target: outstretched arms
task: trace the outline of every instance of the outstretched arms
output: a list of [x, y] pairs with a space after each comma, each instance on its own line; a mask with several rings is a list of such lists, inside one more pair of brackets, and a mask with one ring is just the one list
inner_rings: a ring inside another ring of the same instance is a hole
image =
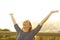
[[52, 11], [40, 22], [40, 26], [44, 26], [43, 25], [52, 14], [58, 12], [58, 10], [54, 10], [56, 11]]
[[14, 18], [12, 13], [10, 14], [13, 24], [16, 24], [16, 22]]

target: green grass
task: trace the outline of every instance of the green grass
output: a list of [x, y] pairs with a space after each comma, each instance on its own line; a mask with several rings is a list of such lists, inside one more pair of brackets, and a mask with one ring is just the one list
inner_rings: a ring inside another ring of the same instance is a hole
[[[35, 40], [60, 40], [60, 36], [35, 36]], [[8, 36], [10, 37], [0, 38], [0, 40], [16, 40], [16, 36]]]
[[35, 36], [35, 40], [60, 40], [60, 36]]
[[16, 40], [16, 36], [10, 36], [8, 37], [0, 38], [0, 40]]

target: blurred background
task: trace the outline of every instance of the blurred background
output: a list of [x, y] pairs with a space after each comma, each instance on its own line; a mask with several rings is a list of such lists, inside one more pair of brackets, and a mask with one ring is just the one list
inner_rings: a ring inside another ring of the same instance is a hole
[[[36, 37], [36, 39], [39, 39], [39, 40], [44, 40], [44, 37], [46, 37], [46, 34], [45, 33], [48, 33], [49, 35], [47, 36], [49, 38], [45, 40], [60, 40], [59, 38], [60, 38], [60, 36], [57, 37], [57, 35], [59, 35], [60, 32], [60, 18], [59, 18], [60, 17], [60, 5], [59, 5], [60, 4], [60, 0], [0, 0], [0, 40], [9, 40], [10, 39], [10, 40], [16, 40], [16, 35], [17, 33], [16, 33], [16, 30], [14, 29], [14, 26], [11, 20], [11, 18], [9, 14], [11, 13], [14, 14], [14, 17], [15, 18], [18, 25], [20, 26], [20, 28], [22, 28], [22, 24], [24, 20], [30, 20], [32, 24], [33, 27], [33, 30], [41, 22], [41, 20], [43, 20], [44, 17], [47, 16], [52, 10], [59, 10], [59, 12], [52, 15], [51, 16], [46, 22], [43, 27], [41, 28], [40, 32], [37, 35], [40, 35], [41, 33], [44, 34], [44, 36], [42, 35], [41, 37], [39, 36]], [[55, 39], [54, 35], [53, 36], [51, 36], [52, 34], [56, 34], [56, 39]], [[49, 34], [49, 33], [52, 33], [52, 34]], [[42, 37], [43, 36], [43, 38]], [[5, 37], [7, 37], [5, 38]], [[56, 33], [57, 33], [57, 34]], [[3, 35], [4, 34], [4, 35]], [[14, 35], [13, 34], [14, 34]], [[12, 35], [13, 35], [13, 36]], [[13, 39], [12, 39], [13, 38]], [[49, 39], [50, 38], [50, 39]]]

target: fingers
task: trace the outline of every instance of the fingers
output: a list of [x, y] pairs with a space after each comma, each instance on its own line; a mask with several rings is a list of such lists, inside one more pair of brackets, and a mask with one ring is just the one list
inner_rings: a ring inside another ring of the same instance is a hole
[[56, 11], [52, 11], [54, 12], [58, 12], [58, 10], [54, 10]]
[[55, 13], [59, 11], [57, 10], [53, 11], [51, 11], [51, 13]]
[[13, 15], [11, 12], [10, 15]]

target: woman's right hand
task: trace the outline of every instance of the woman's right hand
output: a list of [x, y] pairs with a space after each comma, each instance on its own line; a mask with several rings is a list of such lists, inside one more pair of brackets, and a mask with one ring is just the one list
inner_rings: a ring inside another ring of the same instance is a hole
[[12, 13], [10, 13], [10, 14], [13, 24], [16, 24], [16, 22]]
[[51, 11], [51, 13], [55, 13], [60, 11], [56, 10], [55, 11]]
[[10, 15], [13, 15], [11, 12]]

